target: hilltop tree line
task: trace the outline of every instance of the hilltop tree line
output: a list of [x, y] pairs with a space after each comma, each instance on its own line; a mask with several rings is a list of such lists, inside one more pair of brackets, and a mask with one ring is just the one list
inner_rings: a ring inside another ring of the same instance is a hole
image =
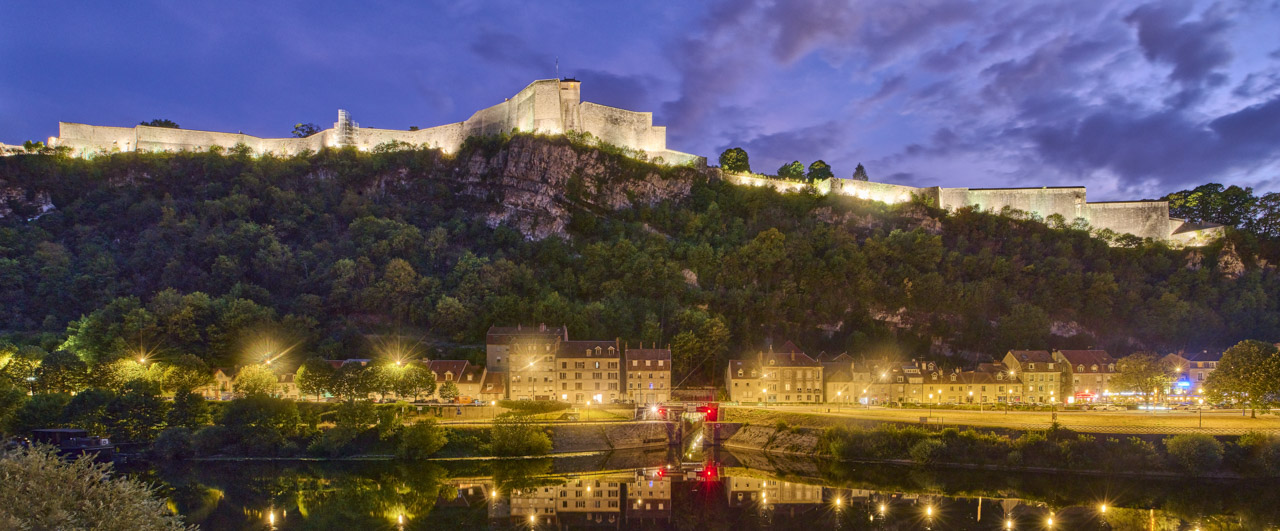
[[[698, 177], [691, 180], [689, 196], [617, 212], [595, 206], [586, 188], [563, 191], [571, 211], [566, 236], [531, 241], [511, 226], [488, 226], [485, 199], [464, 195], [456, 176], [477, 148], [495, 156], [507, 140], [471, 142], [454, 158], [433, 150], [383, 151], [330, 150], [286, 158], [231, 153], [119, 154], [86, 160], [46, 154], [0, 158], [0, 177], [10, 186], [47, 192], [58, 208], [46, 213], [20, 206], [0, 223], [0, 324], [14, 343], [36, 355], [63, 350], [93, 364], [125, 359], [141, 349], [165, 359], [190, 354], [212, 367], [256, 362], [265, 343], [289, 346], [291, 364], [310, 358], [379, 357], [379, 337], [422, 337], [424, 354], [449, 356], [482, 343], [490, 324], [565, 323], [574, 337], [674, 346], [678, 371], [694, 371], [691, 382], [712, 382], [728, 359], [756, 351], [769, 340], [793, 339], [807, 350], [908, 358], [960, 353], [991, 357], [1011, 348], [1102, 347], [1120, 354], [1145, 349], [1214, 348], [1248, 338], [1280, 337], [1280, 284], [1265, 260], [1276, 261], [1273, 242], [1243, 230], [1204, 250], [1177, 250], [1150, 241], [1114, 248], [1079, 227], [1052, 228], [1041, 221], [965, 210], [948, 214], [919, 203], [892, 205], [809, 193], [787, 194]], [[628, 165], [671, 179], [687, 179], [676, 170], [630, 161]], [[1222, 254], [1239, 258], [1245, 270], [1227, 275], [1215, 265]]]
[[[834, 174], [830, 166], [824, 160], [817, 160], [810, 164], [807, 169], [800, 161], [796, 160], [782, 165], [777, 171], [775, 176], [782, 179], [792, 180], [812, 183], [816, 181], [833, 178]], [[719, 157], [719, 163], [722, 170], [738, 173], [751, 173], [748, 153], [742, 147], [736, 147], [725, 150]], [[851, 178], [855, 180], [866, 181], [870, 179], [863, 165], [859, 162]]]

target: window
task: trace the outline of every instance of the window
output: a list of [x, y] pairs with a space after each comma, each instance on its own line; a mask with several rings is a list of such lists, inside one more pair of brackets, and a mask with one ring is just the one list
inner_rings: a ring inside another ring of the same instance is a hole
[[601, 362], [598, 361], [594, 362], [594, 367], [595, 369], [599, 369], [600, 367], [600, 363]]
[[664, 366], [664, 360], [658, 360], [658, 366], [660, 367]]
[[633, 367], [638, 366], [638, 360], [632, 360], [633, 364], [632, 362]]
[[562, 369], [567, 369], [567, 362], [562, 362]]
[[744, 372], [740, 367], [737, 372], [737, 376], [739, 377], [743, 377], [744, 373]]
[[645, 366], [647, 367], [652, 365], [652, 360], [645, 360]]
[[1035, 369], [1035, 365], [1034, 363], [1030, 363], [1029, 362], [1027, 371], [1032, 371]]

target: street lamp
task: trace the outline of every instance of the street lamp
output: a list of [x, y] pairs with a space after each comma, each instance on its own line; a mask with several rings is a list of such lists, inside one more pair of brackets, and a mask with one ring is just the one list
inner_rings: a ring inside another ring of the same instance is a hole
[[867, 396], [868, 389], [864, 388], [862, 392], [863, 396], [862, 399], [864, 406], [869, 409], [869, 400]]
[[932, 418], [933, 393], [929, 393], [928, 409], [929, 414], [927, 418]]
[[840, 403], [843, 391], [838, 391], [837, 394], [837, 410], [839, 413], [841, 405]]
[[1204, 402], [1204, 398], [1198, 399], [1199, 405], [1198, 412], [1199, 410], [1199, 427], [1203, 429], [1203, 414], [1204, 408], [1203, 406]]

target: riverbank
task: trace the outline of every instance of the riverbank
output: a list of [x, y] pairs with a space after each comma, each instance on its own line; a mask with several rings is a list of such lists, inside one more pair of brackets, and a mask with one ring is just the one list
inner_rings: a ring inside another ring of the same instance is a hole
[[1152, 477], [1190, 477], [1235, 478], [1280, 476], [1280, 438], [1256, 433], [1237, 437], [1194, 434], [1159, 436], [1098, 437], [1057, 427], [1046, 430], [929, 429], [889, 424], [869, 428], [841, 426], [819, 428], [790, 426], [781, 420], [773, 425], [722, 423], [713, 427], [723, 448], [754, 451], [769, 455], [816, 456], [854, 463], [874, 463], [1000, 471], [1047, 472], [1092, 475], [1122, 475]]
[[1047, 429], [1056, 421], [1059, 426], [1081, 432], [1124, 434], [1170, 434], [1200, 432], [1218, 435], [1239, 435], [1253, 431], [1280, 433], [1280, 416], [1273, 414], [1260, 414], [1256, 419], [1243, 414], [1238, 410], [1215, 410], [1202, 413], [1197, 411], [1142, 411], [1134, 410], [1114, 412], [1069, 410], [1065, 411], [1006, 411], [997, 409], [919, 408], [898, 408], [824, 405], [771, 406], [767, 407], [725, 406], [723, 420], [755, 424], [771, 424], [782, 421], [794, 426], [819, 427], [842, 426], [871, 426], [886, 422], [925, 424], [920, 420], [925, 417], [929, 424], [1016, 429]]

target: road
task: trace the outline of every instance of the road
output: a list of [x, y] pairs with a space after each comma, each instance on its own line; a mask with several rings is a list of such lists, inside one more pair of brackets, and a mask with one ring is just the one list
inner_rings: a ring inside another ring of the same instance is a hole
[[[766, 408], [741, 406], [728, 407], [728, 422], [769, 422], [774, 416], [768, 412], [811, 414], [828, 419], [821, 424], [838, 424], [840, 418], [851, 418], [900, 422], [919, 423], [922, 417], [929, 417], [929, 423], [1019, 428], [1045, 428], [1054, 420], [1054, 413], [1047, 411], [964, 410], [952, 409], [905, 409], [861, 406], [853, 407], [826, 405], [771, 405]], [[1237, 409], [1204, 411], [1202, 420], [1200, 412], [1167, 410], [1147, 411], [1058, 411], [1055, 418], [1061, 426], [1079, 431], [1133, 433], [1182, 432], [1203, 430], [1210, 433], [1243, 433], [1249, 431], [1280, 431], [1280, 416], [1273, 414], [1259, 414], [1257, 418], [1251, 418]]]

